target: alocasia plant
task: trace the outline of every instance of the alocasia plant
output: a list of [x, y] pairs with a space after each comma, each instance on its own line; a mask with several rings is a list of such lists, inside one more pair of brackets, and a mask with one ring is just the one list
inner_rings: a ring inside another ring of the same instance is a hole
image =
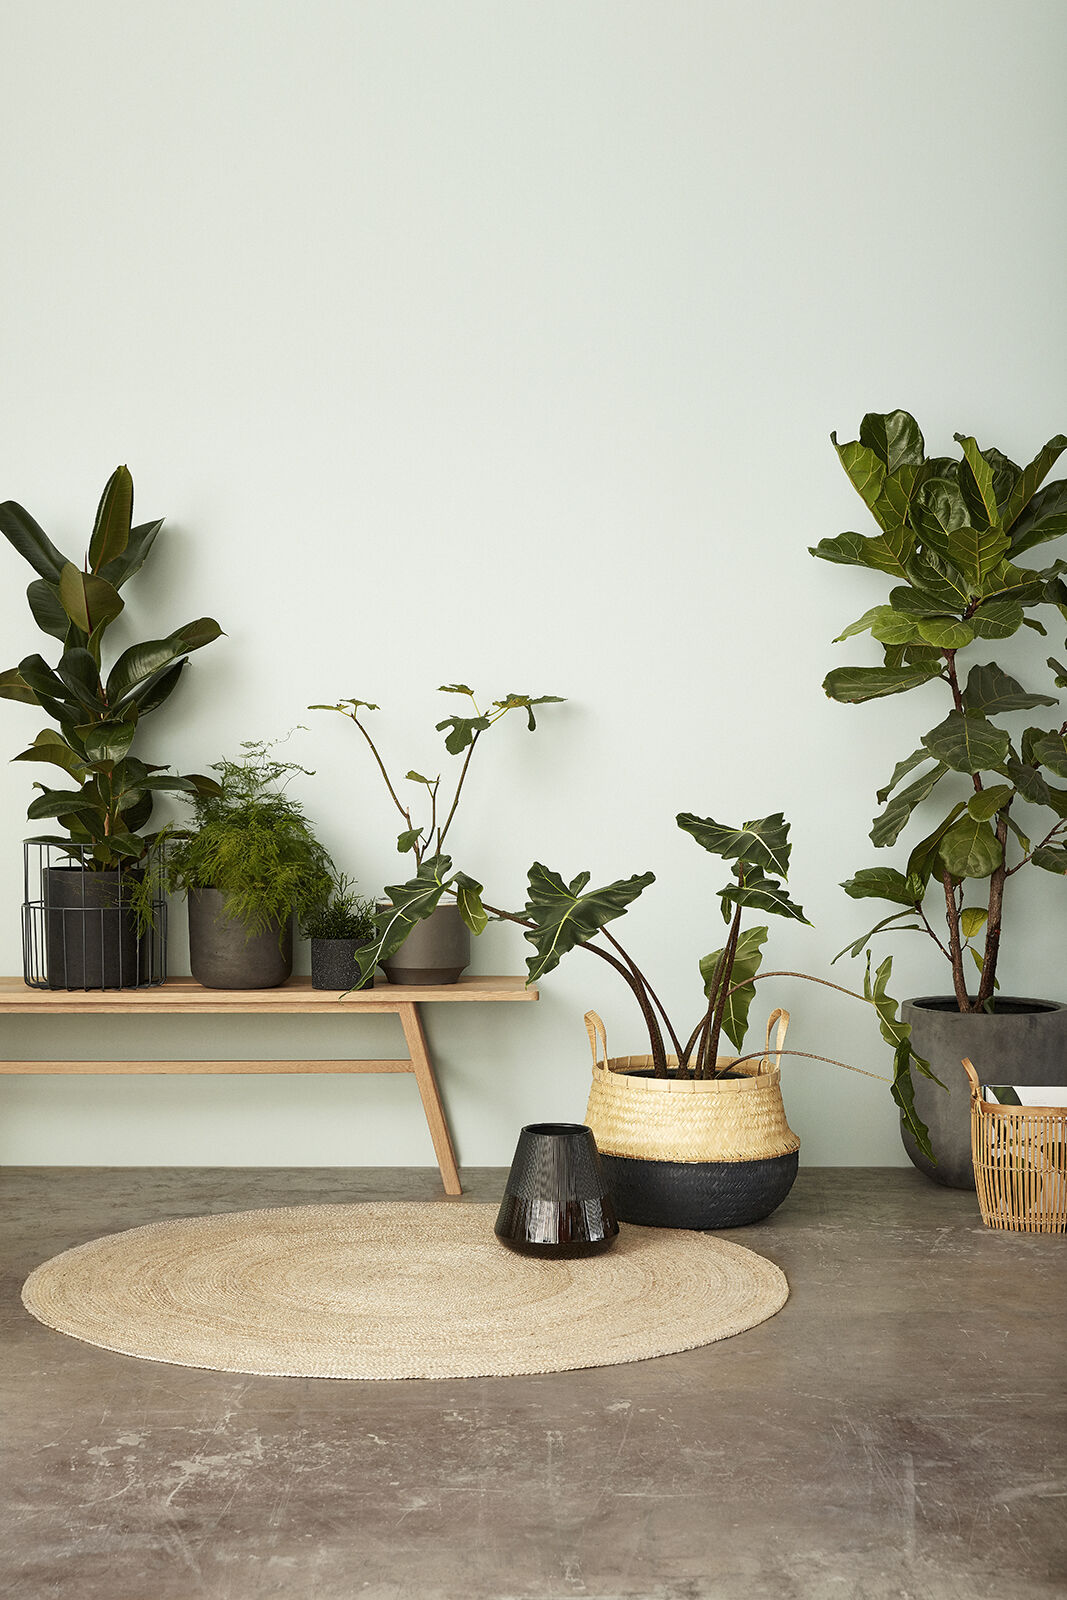
[[[869, 834], [876, 848], [894, 847], [924, 801], [941, 801], [933, 828], [926, 817], [921, 836], [898, 865], [864, 867], [843, 885], [850, 897], [886, 900], [895, 909], [848, 949], [857, 956], [875, 933], [906, 930], [926, 933], [950, 964], [956, 1000], [961, 1013], [994, 1009], [1005, 890], [1010, 879], [1029, 865], [1062, 877], [1067, 871], [1067, 790], [1055, 779], [1067, 779], [1067, 724], [1058, 695], [1025, 687], [990, 656], [992, 646], [1025, 628], [1044, 638], [1047, 629], [1034, 610], [1067, 620], [1067, 561], [1036, 567], [1021, 562], [1030, 551], [1067, 533], [1067, 480], [1044, 481], [1067, 444], [1058, 434], [1024, 468], [969, 435], [957, 434], [961, 458], [927, 457], [921, 429], [907, 411], [865, 415], [856, 441], [840, 444], [830, 435], [846, 473], [879, 527], [872, 537], [850, 532], [822, 540], [810, 553], [826, 561], [873, 569], [889, 580], [889, 593], [838, 637], [869, 633], [882, 649], [879, 665], [836, 668], [824, 679], [825, 693], [846, 704], [938, 686], [942, 704], [923, 694], [930, 725], [915, 750], [898, 762], [877, 797], [881, 807]], [[1055, 706], [1052, 726], [1019, 726], [1015, 714]], [[1050, 654], [1051, 688], [1067, 688], [1067, 666]], [[974, 994], [968, 990], [967, 952], [979, 974]], [[939, 913], [927, 914], [929, 896], [941, 903]]]

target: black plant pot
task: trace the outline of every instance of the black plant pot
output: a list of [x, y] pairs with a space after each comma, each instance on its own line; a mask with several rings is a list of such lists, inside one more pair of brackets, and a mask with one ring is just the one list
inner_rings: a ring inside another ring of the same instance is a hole
[[191, 889], [188, 898], [191, 974], [204, 987], [224, 989], [252, 989], [276, 987], [285, 983], [292, 974], [292, 915], [282, 924], [274, 921], [264, 932], [249, 936], [243, 923], [225, 914], [223, 894], [212, 888]]
[[528, 1124], [521, 1131], [495, 1226], [496, 1236], [509, 1248], [521, 1254], [557, 1258], [589, 1256], [607, 1249], [618, 1234], [618, 1224], [591, 1130], [587, 1126], [565, 1123]]
[[901, 1018], [910, 1024], [912, 1044], [948, 1089], [948, 1093], [913, 1069], [916, 1110], [930, 1132], [936, 1164], [929, 1162], [902, 1124], [902, 1140], [913, 1165], [943, 1186], [966, 1189], [975, 1188], [971, 1149], [970, 1091], [961, 1062], [964, 1057], [971, 1059], [982, 1083], [1057, 1086], [1067, 1083], [1067, 1004], [1038, 999], [997, 996], [994, 1014], [960, 1013], [954, 996], [929, 996], [903, 1002]]
[[360, 974], [355, 958], [356, 952], [364, 942], [354, 939], [327, 939], [311, 938], [310, 943], [312, 988], [324, 990], [350, 990], [359, 980]]
[[89, 870], [79, 866], [47, 867], [42, 875], [47, 987], [54, 990], [132, 988], [160, 980], [162, 974], [151, 972], [152, 938], [138, 935], [136, 916], [129, 902], [130, 887], [143, 876], [132, 870]]
[[601, 1162], [621, 1220], [638, 1225], [702, 1230], [734, 1228], [761, 1221], [772, 1213], [788, 1195], [798, 1171], [798, 1151], [751, 1161], [681, 1163], [601, 1154]]

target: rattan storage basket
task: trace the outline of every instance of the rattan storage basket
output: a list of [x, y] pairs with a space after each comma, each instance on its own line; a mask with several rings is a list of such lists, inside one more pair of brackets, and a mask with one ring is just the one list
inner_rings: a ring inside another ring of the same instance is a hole
[[[605, 1025], [594, 1011], [584, 1017], [593, 1054], [593, 1079], [585, 1118], [601, 1153], [647, 1160], [684, 1163], [749, 1162], [791, 1154], [799, 1149], [800, 1140], [788, 1126], [781, 1093], [779, 1064], [767, 1058], [757, 1062], [743, 1062], [736, 1069], [741, 1077], [708, 1080], [656, 1078], [651, 1074], [652, 1056], [608, 1057]], [[775, 1052], [782, 1051], [790, 1014], [776, 1009], [768, 1019], [766, 1048], [769, 1058], [771, 1029], [778, 1024]], [[737, 1058], [718, 1056], [718, 1067], [726, 1067]], [[677, 1066], [677, 1057], [668, 1057], [669, 1066]]]
[[981, 1082], [970, 1060], [964, 1057], [962, 1063], [970, 1084], [972, 1152], [978, 1198], [983, 1222], [990, 1228], [1037, 1233], [1061, 1233], [1067, 1231], [1067, 1108], [994, 1104], [983, 1100]]

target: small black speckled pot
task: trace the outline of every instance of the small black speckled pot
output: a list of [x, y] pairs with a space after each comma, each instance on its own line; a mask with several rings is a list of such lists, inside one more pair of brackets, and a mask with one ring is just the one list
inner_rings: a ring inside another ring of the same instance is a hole
[[359, 981], [360, 973], [354, 957], [362, 942], [354, 939], [314, 939], [310, 940], [311, 966], [311, 980], [313, 989], [348, 991]]

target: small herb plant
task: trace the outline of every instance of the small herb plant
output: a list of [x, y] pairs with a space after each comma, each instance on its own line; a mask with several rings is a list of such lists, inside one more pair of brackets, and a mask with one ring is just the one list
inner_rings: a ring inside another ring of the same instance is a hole
[[301, 933], [306, 939], [323, 940], [350, 940], [366, 944], [373, 938], [375, 907], [373, 900], [357, 895], [354, 891], [354, 884], [345, 875], [339, 875], [331, 884], [328, 897], [305, 914], [301, 920]]
[[242, 756], [213, 763], [212, 770], [218, 774], [218, 793], [193, 796], [195, 828], [169, 830], [166, 842], [165, 878], [171, 892], [213, 887], [224, 896], [224, 912], [243, 924], [249, 937], [286, 922], [293, 911], [303, 920], [328, 900], [336, 882], [329, 857], [313, 833], [300, 803], [284, 793], [295, 774], [313, 775], [297, 763], [276, 759], [271, 753], [278, 741], [241, 743]]
[[105, 675], [101, 661], [105, 631], [125, 608], [120, 590], [144, 563], [162, 527], [162, 519], [133, 527], [134, 485], [127, 466], [119, 466], [105, 485], [84, 561], [80, 568], [59, 550], [24, 508], [12, 500], [0, 505], [0, 532], [39, 575], [28, 587], [27, 600], [40, 630], [60, 641], [63, 650], [54, 669], [36, 652], [0, 675], [0, 696], [40, 707], [58, 726], [43, 730], [14, 760], [47, 763], [59, 768], [80, 786], [75, 790], [34, 785], [41, 792], [27, 809], [30, 820], [55, 819], [67, 835], [41, 841], [64, 847], [87, 868], [100, 870], [142, 862], [155, 838], [139, 833], [151, 816], [156, 791], [209, 795], [218, 787], [204, 775], [171, 775], [164, 766], [143, 762], [131, 753], [141, 718], [162, 705], [176, 687], [191, 652], [220, 637], [220, 626], [212, 617], [191, 621], [164, 638], [133, 645], [122, 652]]
[[364, 722], [365, 713], [379, 710], [377, 705], [357, 699], [344, 699], [333, 705], [315, 705], [308, 708], [338, 712], [353, 723], [367, 743], [393, 804], [406, 825], [396, 839], [400, 854], [412, 853], [416, 864], [416, 877], [405, 884], [385, 887], [390, 904], [375, 916], [374, 942], [357, 955], [361, 971], [360, 986], [367, 982], [378, 964], [393, 956], [416, 923], [431, 915], [446, 893], [454, 894], [463, 919], [473, 934], [480, 935], [489, 920], [481, 902], [482, 885], [463, 871], [453, 871], [452, 858], [443, 849], [455, 818], [476, 748], [488, 730], [514, 710], [525, 711], [529, 732], [536, 730], [535, 706], [562, 702], [562, 697], [509, 694], [482, 710], [471, 689], [465, 684], [442, 685], [439, 692], [469, 699], [473, 715], [451, 713], [434, 726], [444, 734], [447, 754], [463, 760], [453, 786], [443, 793], [441, 775], [431, 778], [411, 769], [404, 778], [422, 790], [427, 813], [424, 821], [418, 823], [400, 796], [375, 741]]
[[[1043, 637], [1047, 628], [1031, 611], [1046, 606], [1067, 620], [1067, 561], [1038, 568], [1019, 564], [1028, 551], [1067, 533], [1067, 479], [1041, 485], [1067, 444], [1062, 434], [1049, 441], [1026, 468], [964, 434], [955, 434], [963, 458], [927, 457], [919, 426], [906, 411], [864, 416], [857, 441], [834, 445], [845, 471], [879, 526], [870, 538], [851, 532], [822, 540], [810, 553], [827, 561], [873, 569], [891, 582], [887, 603], [874, 606], [839, 636], [869, 632], [882, 648], [882, 665], [833, 669], [822, 686], [830, 698], [850, 705], [935, 684], [943, 698], [940, 718], [897, 765], [877, 797], [882, 809], [874, 819], [869, 838], [879, 849], [894, 846], [922, 802], [953, 787], [941, 817], [898, 866], [864, 867], [842, 885], [851, 897], [881, 899], [897, 909], [847, 948], [857, 956], [874, 933], [918, 930], [929, 937], [949, 964], [959, 1012], [994, 1010], [1005, 892], [1010, 879], [1030, 865], [1062, 877], [1067, 871], [1067, 789], [1051, 780], [1067, 778], [1067, 724], [1058, 695], [1026, 688], [987, 655], [990, 647], [1026, 628]], [[1053, 726], [1004, 727], [998, 718], [1054, 706]], [[1051, 655], [1046, 660], [1056, 690], [1067, 688], [1067, 667]], [[979, 974], [976, 993], [968, 992], [967, 952]], [[964, 651], [982, 652], [964, 674]], [[941, 904], [939, 913], [926, 911], [930, 893]]]

